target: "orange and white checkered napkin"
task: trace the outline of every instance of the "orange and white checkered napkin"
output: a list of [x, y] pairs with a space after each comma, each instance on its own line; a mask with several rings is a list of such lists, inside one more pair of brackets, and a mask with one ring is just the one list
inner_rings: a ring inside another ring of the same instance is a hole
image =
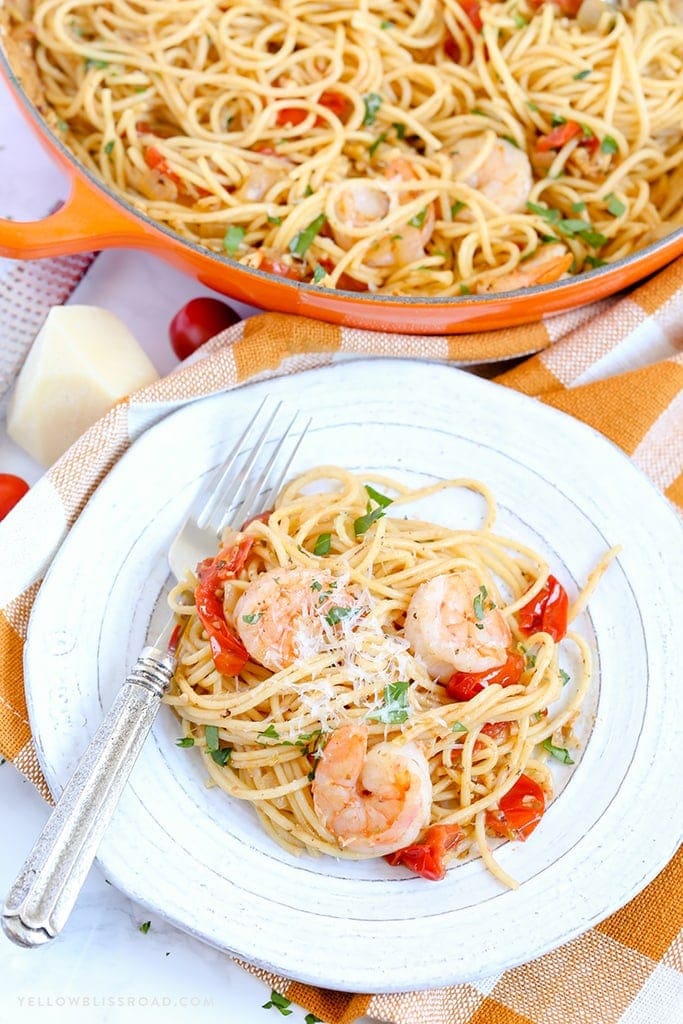
[[[288, 374], [344, 358], [385, 355], [461, 361], [493, 360], [540, 348], [537, 328], [521, 327], [502, 332], [442, 339], [373, 334], [277, 314], [264, 314], [234, 326], [205, 345], [205, 356], [121, 402], [87, 432], [41, 479], [0, 526], [0, 750], [50, 799], [33, 747], [23, 688], [22, 650], [32, 603], [50, 561], [91, 493], [128, 446], [145, 428], [192, 399], [237, 387], [251, 379]], [[486, 981], [430, 991], [368, 996], [323, 991], [251, 968], [272, 987], [331, 1024], [347, 1024], [362, 1015], [399, 1024], [674, 1024], [683, 1020], [683, 858], [679, 853], [652, 884], [622, 910], [561, 949]], [[673, 503], [683, 508], [683, 259], [628, 294], [564, 317], [564, 328], [552, 328], [561, 339], [537, 354], [496, 379], [588, 422], [622, 447]], [[467, 942], [467, 936], [453, 935], [453, 942]]]

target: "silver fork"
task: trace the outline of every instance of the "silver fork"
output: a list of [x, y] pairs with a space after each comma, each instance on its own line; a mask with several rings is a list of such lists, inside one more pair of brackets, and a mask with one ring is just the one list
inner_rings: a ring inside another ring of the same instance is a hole
[[[175, 670], [174, 621], [172, 614], [154, 644], [144, 648], [87, 748], [9, 892], [3, 909], [2, 926], [9, 939], [29, 949], [45, 944], [61, 932], [76, 901], [100, 843]], [[169, 565], [176, 580], [205, 557], [216, 553], [216, 542], [227, 523], [240, 524], [268, 507], [268, 499], [278, 493], [310, 422], [295, 434], [296, 414], [275, 445], [264, 467], [255, 472], [258, 459], [270, 440], [281, 405], [265, 409], [266, 423], [261, 427], [266, 398], [224, 462], [202, 487], [168, 552]]]

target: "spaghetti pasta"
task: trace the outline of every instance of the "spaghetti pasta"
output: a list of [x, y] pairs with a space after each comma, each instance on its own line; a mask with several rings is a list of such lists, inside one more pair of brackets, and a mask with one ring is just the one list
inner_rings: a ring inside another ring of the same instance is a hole
[[[494, 532], [495, 501], [485, 485], [473, 480], [449, 480], [415, 491], [379, 475], [361, 477], [329, 465], [305, 473], [287, 484], [273, 510], [224, 538], [224, 549], [173, 590], [170, 601], [183, 626], [174, 681], [167, 700], [184, 725], [182, 745], [199, 747], [211, 781], [231, 796], [251, 802], [268, 833], [287, 850], [353, 858], [384, 856], [430, 878], [442, 878], [449, 858], [477, 852], [505, 885], [516, 884], [496, 863], [489, 847], [492, 837], [525, 839], [536, 826], [554, 789], [548, 756], [570, 762], [571, 730], [591, 683], [591, 652], [579, 633], [565, 633], [577, 660], [570, 682], [558, 658], [567, 625], [567, 596], [543, 559], [530, 548]], [[401, 507], [449, 488], [465, 488], [480, 495], [487, 509], [482, 528], [456, 530], [400, 515]], [[611, 557], [610, 552], [590, 578], [592, 588]], [[234, 661], [216, 670], [226, 650]]]
[[47, 116], [79, 159], [135, 207], [189, 240], [242, 263], [323, 287], [406, 295], [443, 296], [515, 290], [618, 260], [676, 229], [683, 222], [683, 27], [678, 0], [608, 3], [574, 0], [270, 0], [109, 0], [97, 4], [75, 0], [35, 0], [30, 15], [18, 17], [13, 34], [35, 36], [35, 59]]

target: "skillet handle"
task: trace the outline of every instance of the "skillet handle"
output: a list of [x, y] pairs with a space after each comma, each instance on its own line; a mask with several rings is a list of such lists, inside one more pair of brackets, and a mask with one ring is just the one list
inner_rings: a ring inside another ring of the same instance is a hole
[[30, 260], [117, 247], [150, 248], [146, 226], [138, 223], [103, 196], [101, 192], [80, 176], [72, 178], [72, 190], [62, 207], [42, 220], [22, 222], [0, 218], [0, 256], [16, 259]]

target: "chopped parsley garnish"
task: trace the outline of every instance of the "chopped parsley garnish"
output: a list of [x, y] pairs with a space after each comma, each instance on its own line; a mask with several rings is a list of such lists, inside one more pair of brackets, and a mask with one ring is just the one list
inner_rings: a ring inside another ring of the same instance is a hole
[[374, 157], [375, 154], [380, 145], [385, 141], [388, 133], [384, 132], [378, 136], [369, 147], [369, 154], [371, 158]]
[[237, 225], [230, 225], [225, 234], [223, 240], [223, 249], [230, 255], [234, 255], [237, 251], [246, 233], [245, 228]]
[[525, 645], [521, 643], [518, 644], [518, 649], [525, 657], [526, 664], [526, 668], [534, 668], [536, 663], [536, 655], [529, 653]]
[[479, 589], [479, 593], [473, 598], [473, 608], [476, 619], [480, 622], [483, 620], [485, 611], [484, 607], [484, 603], [487, 597], [487, 591], [486, 587], [482, 585]]
[[385, 508], [392, 504], [393, 500], [387, 496], [380, 493], [370, 485], [366, 484], [365, 489], [369, 497], [379, 505], [380, 507]]
[[406, 131], [406, 125], [403, 123], [397, 122], [399, 123], [393, 123], [392, 126], [396, 132], [397, 138], [402, 141], [405, 137]]
[[593, 248], [599, 248], [605, 244], [609, 240], [602, 234], [594, 230], [590, 230], [581, 232], [581, 237], [587, 244]]
[[570, 676], [565, 670], [561, 669], [559, 671], [559, 676], [562, 682], [563, 686], [567, 684], [570, 680]]
[[488, 117], [490, 116], [489, 114], [477, 107], [471, 109], [470, 113], [473, 115]]
[[324, 556], [329, 554], [331, 550], [331, 533], [323, 533], [319, 535], [315, 544], [313, 553], [318, 556]]
[[112, 152], [115, 144], [115, 140], [109, 140], [104, 147], [104, 151], [106, 155], [110, 155]]
[[205, 727], [205, 733], [206, 747], [208, 751], [217, 751], [219, 748], [219, 731], [217, 726], [210, 725]]
[[291, 241], [289, 245], [289, 251], [302, 259], [321, 229], [326, 219], [325, 214], [320, 214], [303, 230], [297, 233]]
[[553, 744], [550, 738], [548, 738], [542, 742], [543, 748], [557, 760], [564, 764], [571, 765], [575, 763], [569, 754], [568, 750], [565, 748], [558, 747]]
[[553, 114], [551, 117], [551, 127], [558, 127], [566, 123], [566, 119], [564, 116], [557, 114]]
[[586, 263], [593, 268], [598, 268], [607, 265], [606, 261], [588, 254], [585, 258]]
[[537, 106], [539, 105], [532, 101], [527, 101], [526, 105], [530, 110], [534, 112], [538, 112], [540, 108]]
[[519, 12], [515, 11], [513, 14], [513, 19], [515, 24], [517, 28], [522, 28], [526, 26], [528, 22]]
[[294, 1012], [289, 1008], [291, 1005], [291, 1001], [281, 994], [274, 990], [271, 990], [270, 1000], [263, 1004], [262, 1008], [266, 1009], [273, 1008], [277, 1009], [284, 1016], [290, 1015]]
[[516, 148], [520, 148], [518, 141], [514, 137], [510, 135], [502, 135], [501, 137], [512, 145]]
[[60, 118], [57, 118], [57, 126], [60, 131], [65, 132], [69, 130], [69, 126], [67, 122]]
[[274, 216], [267, 216], [267, 222], [273, 225], [278, 226], [282, 224], [282, 218], [278, 216], [272, 217]]
[[222, 767], [223, 767], [230, 761], [232, 753], [232, 748], [222, 748], [217, 750], [211, 751], [211, 756], [215, 763]]
[[95, 69], [101, 70], [105, 69], [109, 67], [109, 62], [104, 60], [92, 58], [85, 59], [85, 66], [86, 70]]
[[601, 151], [607, 154], [614, 154], [618, 152], [618, 143], [612, 136], [606, 135], [602, 140], [600, 147]]
[[193, 737], [184, 737], [176, 740], [176, 745], [180, 747], [186, 748], [194, 746], [195, 741]]
[[451, 731], [455, 733], [466, 732], [469, 730], [465, 725], [458, 721], [457, 721], [452, 724]]
[[365, 108], [365, 112], [362, 123], [365, 126], [370, 126], [374, 124], [377, 114], [382, 103], [382, 97], [376, 93], [371, 93], [362, 98]]
[[472, 294], [471, 290], [465, 283], [461, 283], [459, 287], [459, 291], [461, 296], [467, 296]]
[[606, 243], [607, 239], [604, 235], [594, 230], [590, 222], [579, 219], [563, 218], [561, 212], [556, 209], [542, 206], [528, 201], [526, 205], [529, 211], [541, 217], [563, 234], [569, 237], [576, 235], [582, 239], [590, 246], [596, 248]]
[[275, 739], [279, 741], [280, 737], [272, 722], [265, 730], [257, 734], [257, 738], [263, 737], [269, 739]]
[[394, 27], [394, 23], [389, 20], [382, 20], [380, 23], [380, 28], [384, 30], [390, 29]]
[[408, 221], [409, 225], [419, 228], [421, 228], [427, 215], [427, 208], [426, 207]]
[[579, 213], [585, 211], [586, 207], [586, 203], [582, 201], [579, 201], [571, 204], [571, 211], [574, 213]]
[[319, 264], [316, 264], [313, 275], [313, 283], [317, 284], [328, 274], [324, 267]]
[[452, 218], [456, 217], [460, 211], [467, 208], [467, 204], [462, 201], [458, 200], [452, 204], [451, 209], [451, 214]]
[[147, 934], [149, 932], [151, 925], [151, 921], [145, 921], [140, 925], [138, 930], [143, 934]]
[[623, 214], [626, 210], [625, 204], [618, 199], [613, 193], [609, 193], [605, 198], [608, 210], [613, 216], [617, 217]]
[[366, 717], [371, 720], [377, 721], [387, 724], [402, 724], [409, 718], [409, 708], [408, 697], [409, 681], [399, 681], [387, 685], [384, 689], [384, 705], [376, 711], [369, 713]]
[[592, 69], [588, 68], [581, 71], [573, 75], [573, 80], [584, 80], [590, 74]]
[[349, 607], [332, 606], [325, 616], [325, 620], [329, 625], [333, 626], [347, 618], [353, 613], [353, 609]]
[[242, 621], [250, 625], [251, 625], [259, 621], [262, 616], [262, 612], [254, 613], [242, 616]]
[[318, 591], [322, 590], [322, 585], [319, 581], [315, 580], [311, 585], [311, 589], [314, 591]]

